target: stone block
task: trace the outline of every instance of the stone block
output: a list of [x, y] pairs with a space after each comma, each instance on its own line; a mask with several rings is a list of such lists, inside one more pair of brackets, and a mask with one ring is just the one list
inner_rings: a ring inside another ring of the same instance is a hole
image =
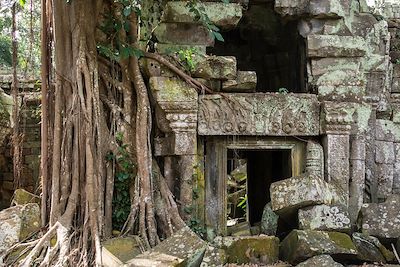
[[394, 254], [383, 246], [377, 238], [375, 237], [355, 232], [357, 233], [353, 233], [352, 238], [353, 242], [357, 249], [358, 253], [357, 258], [363, 261], [374, 262], [381, 262], [385, 263], [386, 261], [390, 261], [394, 260]]
[[286, 216], [298, 211], [298, 209], [313, 205], [326, 204], [332, 204], [343, 201], [341, 197], [337, 193], [335, 189], [321, 178], [314, 175], [304, 174], [300, 176], [287, 179], [272, 183], [270, 187], [271, 203], [272, 210], [282, 216]]
[[333, 71], [340, 70], [353, 73], [359, 73], [361, 65], [361, 59], [357, 58], [339, 58], [333, 57], [335, 58], [315, 58], [311, 59], [311, 67], [312, 75], [315, 76], [320, 76], [325, 73]]
[[329, 254], [335, 259], [354, 257], [358, 253], [351, 239], [347, 234], [336, 232], [330, 232], [306, 230], [294, 230], [281, 242], [280, 251], [281, 259], [293, 264], [297, 264], [311, 257], [324, 254]]
[[255, 92], [257, 84], [257, 76], [255, 71], [237, 71], [237, 78], [234, 80], [228, 80], [223, 82], [222, 85], [222, 91], [229, 92]]
[[377, 163], [392, 164], [394, 163], [395, 159], [394, 146], [393, 142], [381, 141], [377, 141], [375, 142], [376, 150], [375, 159]]
[[185, 45], [169, 44], [157, 43], [156, 46], [156, 51], [161, 54], [163, 54], [170, 55], [178, 52], [184, 50], [193, 50], [195, 54], [204, 55], [206, 54], [206, 46], [204, 45]]
[[140, 237], [119, 237], [118, 238], [114, 238], [106, 240], [102, 245], [102, 262], [104, 267], [115, 267], [123, 265], [125, 263], [141, 253], [140, 244]]
[[346, 207], [338, 205], [319, 205], [308, 208], [301, 209], [298, 211], [299, 229], [312, 230], [332, 231], [345, 232], [350, 232], [351, 226], [351, 221]]
[[[220, 28], [224, 30], [229, 30], [235, 28], [242, 16], [242, 8], [240, 4], [234, 3], [210, 2], [206, 2], [199, 4], [201, 8], [204, 7], [204, 12], [208, 17], [213, 24]], [[186, 22], [190, 23], [197, 22], [195, 15], [190, 9], [185, 1], [174, 1], [167, 3], [165, 12], [164, 17], [164, 21], [169, 22]]]
[[400, 104], [393, 104], [392, 107], [392, 121], [396, 124], [400, 124]]
[[278, 215], [273, 211], [271, 207], [271, 203], [270, 202], [265, 205], [265, 206], [263, 210], [262, 218], [261, 219], [261, 232], [264, 234], [271, 236], [275, 236], [277, 231], [279, 215]]
[[2, 254], [13, 245], [18, 242], [22, 241], [28, 237], [33, 233], [40, 229], [40, 209], [37, 203], [30, 203], [25, 205], [20, 205], [8, 208], [1, 211], [0, 212], [0, 264], [2, 261]]
[[12, 202], [15, 205], [22, 205], [30, 203], [35, 203], [40, 204], [41, 200], [41, 198], [40, 197], [29, 192], [23, 189], [19, 188], [14, 191]]
[[237, 75], [237, 71], [236, 67], [237, 65], [236, 58], [232, 56], [208, 56], [204, 57], [200, 57], [196, 58], [194, 71], [192, 73], [193, 77], [209, 79], [218, 79], [223, 80], [236, 79]]
[[275, 11], [283, 16], [297, 16], [301, 15], [308, 14], [308, 6], [309, 0], [276, 0], [275, 3]]
[[338, 57], [363, 57], [366, 53], [366, 49], [365, 42], [364, 38], [360, 37], [347, 36], [325, 35], [310, 35], [307, 37], [308, 47], [308, 56], [311, 58]]
[[378, 199], [383, 200], [385, 199], [392, 194], [393, 184], [394, 175], [393, 170], [394, 172], [393, 164], [376, 164], [376, 173], [375, 173], [378, 185], [377, 188], [377, 195]]
[[224, 249], [217, 248], [209, 245], [204, 255], [202, 264], [199, 266], [224, 266], [227, 260], [227, 258], [226, 253]]
[[195, 45], [214, 46], [214, 40], [209, 31], [205, 27], [200, 24], [180, 23], [160, 23], [154, 32], [155, 36], [160, 43], [172, 44], [187, 45]]
[[322, 178], [324, 177], [324, 159], [323, 146], [318, 143], [314, 141], [309, 140], [307, 143], [307, 148], [306, 146], [307, 151], [306, 158], [306, 172], [312, 174], [314, 174]]
[[318, 255], [320, 256], [315, 256], [303, 262], [302, 262], [295, 266], [298, 267], [343, 267], [343, 265], [339, 263], [334, 261], [332, 257], [328, 255]]
[[393, 166], [393, 191], [391, 191], [395, 194], [400, 194], [400, 162], [396, 162]]
[[[151, 249], [135, 257], [127, 262], [127, 266], [147, 267], [185, 266], [195, 258], [199, 257], [199, 253], [204, 255], [207, 245], [208, 244], [186, 226], [176, 232], [170, 237], [166, 239]], [[202, 255], [200, 261], [202, 260]]]
[[368, 235], [374, 236], [380, 239], [396, 239], [400, 237], [400, 195], [392, 195], [383, 203], [367, 203], [363, 205], [360, 216], [361, 222], [361, 228], [362, 232]]
[[279, 257], [279, 238], [272, 236], [256, 236], [252, 237], [241, 237], [232, 242], [226, 249], [227, 257], [227, 263], [233, 263], [242, 264], [251, 263], [255, 261], [261, 264], [272, 264], [278, 261]]
[[394, 128], [393, 122], [388, 120], [377, 119], [376, 122], [375, 132], [375, 136], [376, 140], [380, 141], [384, 141], [393, 142], [395, 137]]
[[310, 0], [309, 5], [309, 10], [310, 14], [319, 18], [336, 18], [343, 17], [347, 14], [348, 14], [350, 10], [349, 5], [350, 5], [348, 1], [346, 0], [326, 0], [322, 1], [318, 0]]

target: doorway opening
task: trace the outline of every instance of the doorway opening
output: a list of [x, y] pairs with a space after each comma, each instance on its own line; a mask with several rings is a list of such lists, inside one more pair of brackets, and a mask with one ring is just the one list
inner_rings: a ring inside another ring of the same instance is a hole
[[244, 12], [244, 15], [236, 28], [230, 31], [222, 32], [225, 42], [216, 42], [215, 46], [207, 49], [207, 54], [211, 54], [223, 56], [235, 56], [237, 60], [237, 65], [239, 70], [248, 71], [256, 71], [257, 77], [257, 92], [279, 92], [284, 89], [290, 92], [297, 93], [307, 93], [306, 82], [307, 75], [306, 68], [306, 43], [304, 38], [300, 35], [297, 26], [299, 21], [291, 19], [285, 18], [274, 11], [274, 1], [254, 1], [250, 0], [248, 10]]
[[270, 185], [274, 182], [285, 179], [290, 178], [292, 174], [291, 150], [287, 149], [249, 150], [243, 149], [239, 150], [235, 149], [227, 149], [227, 224], [228, 234], [231, 234], [242, 229], [241, 225], [248, 225], [251, 227], [259, 225], [261, 221], [263, 210], [266, 204], [271, 201], [270, 194]]

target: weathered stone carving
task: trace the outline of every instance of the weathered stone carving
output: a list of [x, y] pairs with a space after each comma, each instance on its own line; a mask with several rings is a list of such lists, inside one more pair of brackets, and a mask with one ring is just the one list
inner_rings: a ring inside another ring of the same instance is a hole
[[158, 105], [156, 109], [156, 116], [159, 129], [167, 135], [156, 140], [155, 151], [155, 155], [186, 155], [195, 154], [196, 148], [197, 105], [197, 93], [194, 89], [190, 87], [184, 82], [176, 78], [156, 77], [150, 77], [150, 87], [153, 95]]
[[318, 123], [319, 103], [315, 95], [297, 94], [282, 94], [269, 93], [265, 94], [246, 94], [224, 95], [206, 95], [200, 97], [199, 106], [199, 116], [198, 133], [201, 135], [269, 135], [276, 136], [280, 135], [287, 136], [294, 135], [311, 136], [315, 136], [319, 135]]
[[307, 144], [306, 172], [317, 175], [322, 178], [323, 176], [324, 178], [324, 165], [323, 158], [324, 160], [323, 148], [319, 143], [312, 141], [308, 141]]
[[325, 101], [322, 106], [322, 116], [321, 121], [322, 127], [321, 132], [327, 134], [349, 134], [351, 129], [351, 125], [353, 122], [353, 114], [356, 112], [355, 107], [352, 103], [340, 102], [331, 102]]

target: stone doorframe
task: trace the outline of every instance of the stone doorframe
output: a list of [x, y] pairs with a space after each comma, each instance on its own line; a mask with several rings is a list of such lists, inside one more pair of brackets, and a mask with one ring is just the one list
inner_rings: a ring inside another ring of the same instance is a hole
[[227, 136], [223, 137], [218, 137], [212, 136], [206, 138], [205, 177], [205, 223], [207, 231], [207, 238], [212, 239], [218, 235], [226, 235], [227, 231], [226, 223], [227, 201], [227, 153], [228, 149], [252, 150], [290, 150], [291, 156], [292, 176], [300, 175], [305, 170], [306, 156], [306, 142], [301, 141], [288, 137], [281, 138], [277, 137], [245, 137], [235, 138]]

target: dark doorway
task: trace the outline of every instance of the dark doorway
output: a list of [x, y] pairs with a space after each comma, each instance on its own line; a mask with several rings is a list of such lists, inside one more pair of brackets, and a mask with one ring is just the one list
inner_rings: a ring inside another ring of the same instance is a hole
[[257, 75], [257, 92], [277, 92], [285, 89], [290, 92], [306, 92], [306, 51], [304, 38], [299, 34], [297, 29], [298, 21], [294, 20], [289, 20], [282, 17], [274, 11], [274, 1], [267, 2], [250, 0], [249, 9], [245, 11], [242, 19], [234, 30], [222, 33], [226, 42], [216, 42], [215, 46], [207, 49], [208, 54], [227, 56], [232, 55], [236, 57], [239, 70], [248, 71], [256, 71]]
[[[227, 158], [228, 182], [228, 194], [228, 221], [234, 219], [239, 223], [247, 220], [251, 226], [257, 224], [261, 219], [264, 207], [271, 199], [269, 190], [271, 183], [292, 177], [292, 173], [291, 150], [233, 150], [229, 149]], [[245, 206], [242, 200], [246, 200]]]

